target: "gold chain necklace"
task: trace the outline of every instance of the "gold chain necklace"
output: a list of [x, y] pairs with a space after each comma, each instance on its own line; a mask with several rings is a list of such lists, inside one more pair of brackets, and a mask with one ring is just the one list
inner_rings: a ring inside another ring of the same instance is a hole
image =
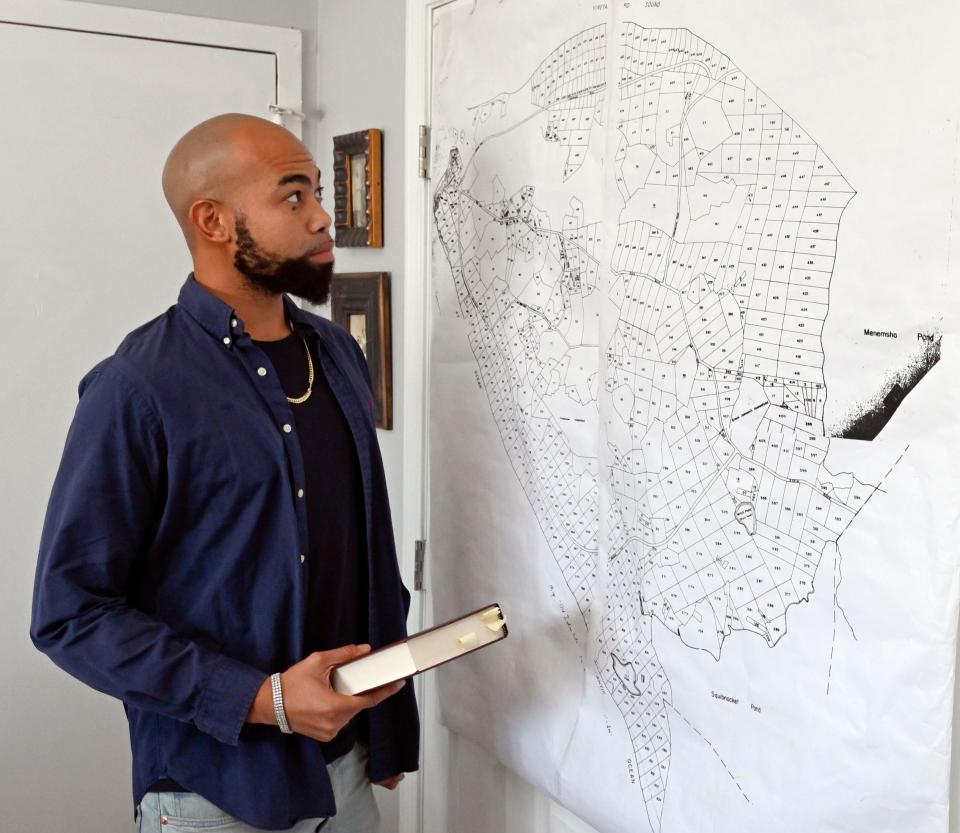
[[[305, 339], [301, 338], [305, 349], [308, 366], [308, 380], [307, 389], [305, 393], [299, 397], [286, 397], [289, 403], [294, 404], [301, 404], [306, 401], [312, 393], [312, 388], [314, 380], [314, 368], [309, 348]], [[288, 324], [292, 334], [295, 332], [288, 319]]]

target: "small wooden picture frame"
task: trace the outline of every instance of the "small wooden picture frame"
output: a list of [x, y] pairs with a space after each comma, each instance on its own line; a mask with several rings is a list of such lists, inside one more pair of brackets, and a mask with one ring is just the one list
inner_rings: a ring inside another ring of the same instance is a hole
[[337, 247], [383, 247], [382, 190], [382, 131], [377, 128], [334, 137], [334, 199], [336, 238], [335, 242]]
[[361, 346], [369, 366], [374, 394], [377, 427], [392, 430], [392, 374], [390, 296], [389, 272], [369, 272], [365, 273], [334, 273], [331, 284], [331, 304], [333, 320], [353, 335]]

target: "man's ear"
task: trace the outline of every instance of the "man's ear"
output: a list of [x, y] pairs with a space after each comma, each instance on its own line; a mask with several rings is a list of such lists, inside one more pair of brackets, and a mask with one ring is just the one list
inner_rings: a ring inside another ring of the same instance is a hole
[[228, 242], [231, 238], [231, 233], [225, 221], [225, 207], [216, 200], [208, 199], [201, 199], [191, 205], [188, 213], [189, 219], [195, 230], [195, 234], [204, 238], [210, 242], [220, 244]]

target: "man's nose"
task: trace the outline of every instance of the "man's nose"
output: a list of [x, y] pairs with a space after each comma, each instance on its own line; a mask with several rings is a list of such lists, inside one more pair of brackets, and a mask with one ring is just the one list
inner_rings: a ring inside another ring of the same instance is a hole
[[318, 201], [315, 203], [314, 210], [311, 216], [311, 227], [310, 229], [312, 233], [317, 233], [329, 228], [331, 224], [331, 218], [321, 203]]

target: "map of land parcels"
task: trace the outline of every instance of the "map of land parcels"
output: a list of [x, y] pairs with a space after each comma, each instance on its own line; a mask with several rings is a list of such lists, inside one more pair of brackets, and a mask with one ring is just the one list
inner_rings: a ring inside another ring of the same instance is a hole
[[[447, 133], [434, 169], [435, 281], [451, 282], [446, 304], [438, 300], [435, 328], [452, 327], [465, 338], [496, 434], [576, 614], [568, 630], [577, 659], [612, 705], [631, 749], [624, 787], [640, 790], [629, 829], [669, 830], [668, 795], [685, 789], [671, 780], [676, 727], [699, 736], [736, 800], [751, 806], [750, 785], [704, 726], [678, 711], [673, 681], [658, 649], [665, 637], [720, 664], [729, 640], [750, 638], [775, 651], [794, 627], [792, 610], [818, 593], [832, 596], [831, 651], [819, 683], [828, 698], [838, 626], [858, 641], [840, 599], [842, 538], [890, 476], [906, 448], [898, 447], [883, 475], [869, 480], [827, 464], [833, 440], [824, 422], [828, 393], [824, 336], [845, 210], [858, 194], [817, 141], [723, 52], [690, 29], [643, 26], [630, 19], [610, 19], [572, 31], [539, 56], [512, 91], [465, 103]], [[710, 689], [713, 701], [736, 705], [740, 698]], [[540, 159], [518, 166], [519, 148]], [[924, 333], [940, 356], [941, 335]], [[437, 419], [433, 431], [455, 430]]]

